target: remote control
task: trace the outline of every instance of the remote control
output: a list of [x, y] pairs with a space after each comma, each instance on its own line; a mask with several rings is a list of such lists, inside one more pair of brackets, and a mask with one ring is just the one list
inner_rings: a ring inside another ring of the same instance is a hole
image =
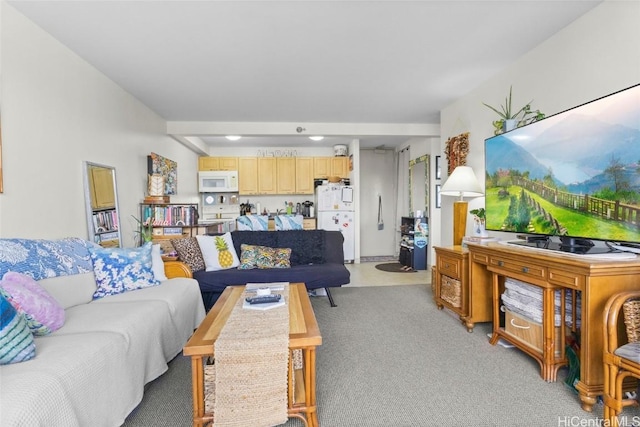
[[248, 297], [247, 296], [246, 301], [251, 304], [257, 304], [272, 303], [279, 302], [281, 298], [281, 294], [271, 294], [273, 295], [264, 296]]

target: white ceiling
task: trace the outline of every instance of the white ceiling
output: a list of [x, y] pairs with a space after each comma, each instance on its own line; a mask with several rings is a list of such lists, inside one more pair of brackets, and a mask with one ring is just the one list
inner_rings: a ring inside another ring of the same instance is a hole
[[[209, 145], [300, 146], [311, 143], [306, 137], [318, 129], [332, 136], [317, 144], [332, 145], [360, 138], [362, 147], [393, 146], [438, 125], [440, 111], [601, 2], [584, 0], [512, 1], [159, 1], [11, 1], [7, 2], [170, 122], [210, 122], [206, 134], [182, 130], [179, 135], [196, 136]], [[233, 144], [219, 136], [230, 133], [252, 135]], [[296, 127], [308, 129], [298, 134]]]

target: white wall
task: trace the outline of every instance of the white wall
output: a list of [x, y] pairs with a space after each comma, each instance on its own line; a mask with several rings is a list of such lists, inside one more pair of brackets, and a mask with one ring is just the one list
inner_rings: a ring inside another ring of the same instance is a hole
[[[518, 107], [533, 99], [533, 107], [550, 115], [592, 100], [638, 83], [640, 79], [640, 2], [606, 1], [525, 55], [503, 72], [481, 85], [473, 91], [441, 111], [441, 153], [448, 138], [466, 131], [470, 131], [470, 151], [466, 163], [473, 168], [480, 181], [484, 186], [484, 139], [493, 135], [492, 121], [496, 119], [495, 114], [483, 106], [482, 101], [492, 105], [500, 105], [508, 93], [510, 85], [513, 85], [513, 104]], [[442, 235], [439, 242], [433, 241], [434, 245], [452, 245], [452, 198], [444, 197], [441, 212], [441, 223]], [[469, 209], [484, 205], [482, 199], [470, 200]], [[467, 233], [471, 230], [471, 219], [469, 215]], [[501, 238], [514, 238], [506, 234]]]
[[144, 198], [146, 186], [146, 156], [152, 151], [178, 162], [178, 195], [172, 198], [172, 202], [197, 201], [195, 173], [197, 166], [196, 155], [166, 135], [166, 125], [164, 120], [10, 6], [2, 1], [2, 35], [1, 44], [2, 66], [2, 111], [4, 194], [0, 195], [0, 237], [55, 238], [70, 236], [87, 237], [82, 162], [86, 160], [116, 167], [123, 236], [125, 246], [132, 246], [134, 222], [130, 215], [138, 215], [138, 204]]

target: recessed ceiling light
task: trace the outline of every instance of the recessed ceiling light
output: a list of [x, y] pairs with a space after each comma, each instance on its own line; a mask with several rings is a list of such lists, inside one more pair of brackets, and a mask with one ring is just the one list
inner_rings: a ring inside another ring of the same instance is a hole
[[308, 138], [314, 141], [319, 141], [323, 140], [324, 136], [311, 136]]
[[231, 141], [236, 141], [242, 138], [240, 137], [242, 136], [234, 135], [227, 135], [226, 138]]

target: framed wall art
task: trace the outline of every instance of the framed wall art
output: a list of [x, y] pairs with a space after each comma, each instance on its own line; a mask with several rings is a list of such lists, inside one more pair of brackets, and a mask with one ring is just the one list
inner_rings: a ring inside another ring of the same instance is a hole
[[152, 152], [148, 157], [148, 175], [158, 174], [164, 176], [164, 195], [177, 195], [177, 162], [176, 162]]
[[445, 150], [447, 160], [448, 172], [449, 176], [457, 166], [462, 166], [466, 165], [466, 160], [469, 150], [469, 132], [467, 132], [457, 136], [451, 137], [447, 140]]
[[441, 178], [441, 156], [435, 156], [435, 178], [436, 180], [440, 180]]

